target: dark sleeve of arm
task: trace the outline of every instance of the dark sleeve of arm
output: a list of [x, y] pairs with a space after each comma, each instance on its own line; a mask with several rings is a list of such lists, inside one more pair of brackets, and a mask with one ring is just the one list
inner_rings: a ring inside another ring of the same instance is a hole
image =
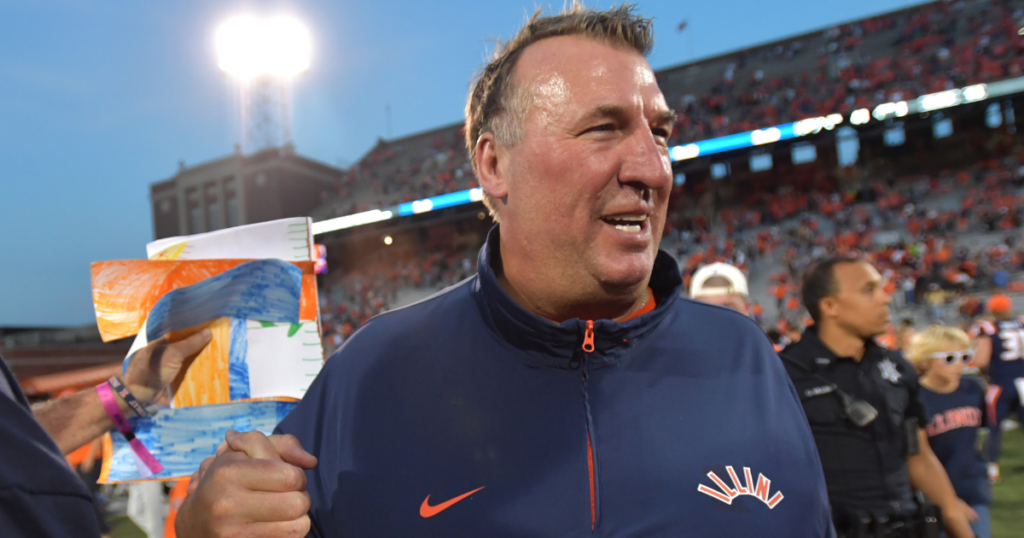
[[100, 532], [92, 504], [92, 498], [82, 481], [75, 475], [54, 443], [35, 420], [15, 382], [0, 363], [0, 374], [10, 381], [11, 395], [0, 391], [0, 537], [7, 538], [98, 537]]
[[345, 508], [338, 506], [339, 477], [351, 469], [353, 452], [351, 429], [354, 423], [354, 401], [360, 381], [359, 366], [371, 351], [372, 339], [365, 336], [365, 330], [373, 323], [365, 326], [329, 359], [300, 402], [276, 428], [274, 433], [294, 435], [304, 449], [318, 458], [318, 465], [307, 472], [307, 490], [311, 499], [309, 514], [311, 521], [311, 533], [307, 536], [315, 538], [334, 537], [343, 538], [340, 527]]
[[793, 413], [799, 415], [798, 425], [806, 451], [803, 460], [810, 464], [811, 478], [816, 481], [818, 490], [818, 509], [816, 514], [809, 506], [808, 521], [812, 521], [818, 525], [818, 535], [827, 538], [835, 538], [836, 534], [832, 521], [824, 475], [821, 465], [816, 443], [806, 417], [804, 408], [794, 384], [794, 379], [799, 380], [801, 375], [807, 374], [789, 362], [781, 360], [781, 354], [776, 353], [769, 341], [764, 348], [770, 363], [777, 361], [783, 366], [777, 370], [779, 378], [776, 382], [781, 386], [785, 386], [785, 394], [784, 399], [789, 401]]
[[[328, 531], [329, 514], [324, 513], [325, 508], [329, 506], [333, 489], [330, 481], [325, 478], [330, 476], [333, 461], [325, 454], [323, 441], [325, 434], [329, 437], [333, 426], [324, 420], [323, 408], [328, 405], [324, 400], [328, 397], [324, 379], [329, 375], [326, 365], [306, 393], [302, 400], [275, 429], [274, 434], [289, 434], [295, 436], [305, 450], [318, 458], [317, 467], [306, 471], [307, 479], [307, 490], [311, 499], [311, 506], [309, 512], [311, 527], [307, 538], [322, 538], [333, 535]], [[337, 360], [336, 356], [327, 362]]]
[[91, 499], [72, 494], [35, 492], [22, 489], [15, 486], [0, 488], [0, 536], [7, 538], [49, 538], [84, 537], [95, 538], [99, 536], [99, 529]]

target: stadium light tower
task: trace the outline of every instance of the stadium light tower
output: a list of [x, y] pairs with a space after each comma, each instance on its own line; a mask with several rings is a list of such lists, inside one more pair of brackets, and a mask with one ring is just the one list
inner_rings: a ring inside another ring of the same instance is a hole
[[309, 68], [312, 46], [309, 31], [297, 20], [288, 16], [260, 17], [244, 15], [230, 19], [221, 25], [215, 34], [219, 68], [235, 79], [238, 85], [242, 126], [243, 148], [250, 152], [272, 147], [292, 144], [290, 104], [292, 80]]

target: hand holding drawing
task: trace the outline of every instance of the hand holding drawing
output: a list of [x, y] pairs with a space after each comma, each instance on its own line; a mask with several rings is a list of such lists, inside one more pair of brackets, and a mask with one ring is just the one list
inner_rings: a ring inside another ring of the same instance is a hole
[[192, 478], [188, 496], [176, 518], [177, 535], [203, 538], [245, 535], [255, 537], [305, 537], [311, 525], [307, 512], [310, 506], [309, 495], [305, 492], [306, 478], [303, 469], [312, 469], [317, 463], [316, 458], [303, 450], [296, 439], [289, 435], [275, 435], [268, 437], [256, 431], [244, 433], [230, 431], [226, 436], [226, 441], [218, 450], [218, 455], [207, 459]]
[[160, 394], [180, 373], [187, 360], [194, 358], [212, 338], [211, 330], [205, 329], [177, 342], [170, 343], [163, 337], [136, 351], [129, 360], [124, 377], [124, 383], [137, 399], [146, 404], [152, 403]]
[[[63, 452], [67, 453], [100, 436], [112, 427], [112, 421], [104, 409], [96, 390], [84, 390], [69, 396], [49, 401], [32, 409], [35, 417]], [[160, 339], [138, 350], [131, 359], [125, 381], [126, 385], [138, 399], [146, 403], [169, 383], [185, 363], [198, 355], [209, 342], [211, 337], [209, 331], [202, 331], [175, 343]], [[132, 413], [124, 400], [116, 398], [126, 416]]]

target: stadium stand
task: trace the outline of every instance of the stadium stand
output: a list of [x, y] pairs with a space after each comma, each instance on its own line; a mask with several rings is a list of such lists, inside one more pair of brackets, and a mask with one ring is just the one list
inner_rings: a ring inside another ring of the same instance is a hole
[[[900, 316], [910, 316], [922, 322], [968, 320], [980, 313], [981, 296], [996, 288], [1015, 293], [1024, 292], [1024, 247], [1018, 239], [1024, 215], [1024, 144], [1011, 125], [997, 133], [963, 120], [963, 130], [943, 142], [911, 143], [896, 149], [863, 139], [860, 162], [854, 167], [838, 167], [834, 150], [820, 148], [817, 162], [798, 165], [776, 156], [775, 170], [758, 174], [735, 167], [725, 182], [701, 172], [692, 174], [674, 192], [662, 247], [676, 256], [685, 280], [702, 264], [724, 260], [746, 270], [762, 327], [800, 328], [806, 320], [796, 283], [802, 270], [817, 258], [833, 254], [860, 254], [872, 260], [883, 272]], [[681, 144], [827, 114], [872, 107], [880, 103], [1024, 74], [1024, 40], [1016, 34], [1024, 18], [1024, 0], [998, 2], [966, 1], [929, 3], [660, 71], [656, 76], [669, 102], [681, 112], [671, 144]], [[418, 300], [475, 272], [475, 254], [486, 233], [486, 223], [433, 222], [425, 215], [414, 225], [428, 230], [404, 242], [397, 234], [394, 246], [349, 250], [324, 283], [321, 296], [328, 346], [337, 346], [372, 315]], [[478, 186], [465, 156], [460, 123], [390, 141], [381, 140], [346, 173], [313, 217], [320, 220]]]
[[[669, 103], [681, 113], [670, 146], [838, 112], [847, 113], [858, 108], [871, 108], [880, 103], [912, 98], [922, 94], [1024, 74], [1024, 42], [1016, 33], [1024, 18], [1024, 0], [1004, 2], [934, 2], [659, 71], [657, 77]], [[382, 140], [351, 167], [344, 179], [322, 195], [323, 206], [313, 215], [315, 219], [326, 219], [477, 186], [465, 156], [462, 125], [458, 123], [391, 141]]]

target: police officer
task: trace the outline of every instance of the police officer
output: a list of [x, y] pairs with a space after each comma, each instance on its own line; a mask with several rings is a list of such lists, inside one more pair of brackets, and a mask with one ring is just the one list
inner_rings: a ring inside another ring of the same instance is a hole
[[939, 536], [937, 512], [931, 503], [914, 502], [913, 490], [918, 490], [940, 507], [947, 532], [954, 537], [973, 537], [967, 519], [978, 516], [957, 497], [943, 468], [928, 445], [923, 428], [927, 415], [918, 397], [919, 387], [916, 371], [898, 352], [886, 350], [875, 343], [874, 337], [883, 333], [890, 320], [889, 307], [890, 297], [885, 293], [881, 276], [873, 266], [861, 259], [829, 258], [808, 269], [802, 283], [803, 302], [815, 324], [806, 330], [800, 341], [779, 353], [800, 397], [815, 439], [826, 479], [833, 520], [840, 537], [910, 537]]

